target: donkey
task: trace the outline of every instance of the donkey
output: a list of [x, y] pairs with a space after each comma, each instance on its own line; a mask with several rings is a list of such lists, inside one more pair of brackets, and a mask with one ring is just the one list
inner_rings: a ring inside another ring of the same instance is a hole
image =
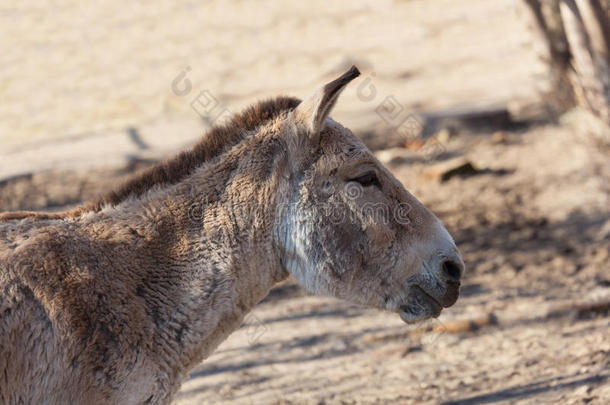
[[191, 369], [206, 357], [241, 323], [245, 315], [267, 294], [273, 285], [291, 275], [310, 293], [335, 296], [359, 304], [397, 312], [407, 324], [434, 316], [457, 301], [464, 265], [454, 242], [439, 220], [409, 193], [352, 132], [328, 117], [342, 89], [360, 74], [356, 66], [302, 100], [284, 97], [260, 102], [213, 129], [191, 150], [141, 173], [108, 195], [81, 207], [59, 214], [23, 212], [0, 214], [0, 403], [97, 404], [168, 404]]

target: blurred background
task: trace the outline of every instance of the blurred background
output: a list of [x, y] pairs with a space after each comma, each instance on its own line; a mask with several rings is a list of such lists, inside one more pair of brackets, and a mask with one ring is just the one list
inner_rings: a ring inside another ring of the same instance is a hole
[[223, 403], [229, 404], [570, 403], [610, 403], [610, 129], [610, 2], [606, 0], [360, 0], [328, 2], [217, 1], [81, 2], [68, 0], [31, 3], [6, 1], [0, 5], [0, 210], [65, 210], [109, 190], [136, 171], [145, 168], [193, 144], [209, 128], [258, 99], [282, 95], [302, 97], [354, 64], [364, 73], [343, 94], [332, 116], [357, 134], [413, 193], [442, 219], [463, 252], [467, 268], [461, 299], [438, 319], [414, 326], [404, 325], [398, 317], [327, 298], [307, 297], [291, 279], [274, 289], [215, 354], [194, 371], [176, 400], [180, 404]]

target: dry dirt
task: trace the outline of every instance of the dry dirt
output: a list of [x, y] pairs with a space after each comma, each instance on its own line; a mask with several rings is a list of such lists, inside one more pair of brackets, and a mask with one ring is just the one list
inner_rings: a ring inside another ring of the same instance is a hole
[[[0, 74], [0, 179], [39, 169], [111, 166], [134, 156], [159, 157], [193, 141], [226, 108], [234, 112], [258, 99], [285, 94], [301, 97], [355, 63], [363, 73], [360, 83], [345, 90], [333, 116], [364, 133], [384, 134], [413, 111], [435, 111], [457, 106], [469, 108], [503, 105], [512, 100], [531, 98], [547, 82], [529, 44], [530, 40], [513, 0], [339, 0], [281, 1], [227, 1], [157, 0], [154, 4], [114, 0], [84, 3], [77, 0], [63, 0], [49, 3], [8, 0], [0, 3], [0, 45], [4, 59]], [[384, 101], [397, 104], [392, 116], [381, 120], [376, 110]], [[184, 71], [187, 82], [175, 79]], [[197, 101], [210, 104], [196, 109]]]

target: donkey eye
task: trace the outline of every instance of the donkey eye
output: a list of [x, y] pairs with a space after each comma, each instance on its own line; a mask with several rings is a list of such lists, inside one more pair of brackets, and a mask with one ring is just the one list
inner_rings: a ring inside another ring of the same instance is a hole
[[380, 186], [379, 180], [378, 179], [376, 173], [371, 171], [372, 172], [368, 172], [363, 175], [356, 178], [349, 180], [351, 181], [355, 181], [357, 182], [364, 187], [366, 187], [374, 185], [378, 187]]

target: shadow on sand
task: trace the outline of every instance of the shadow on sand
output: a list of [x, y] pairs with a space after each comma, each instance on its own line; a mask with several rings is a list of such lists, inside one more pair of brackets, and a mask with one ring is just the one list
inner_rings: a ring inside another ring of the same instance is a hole
[[603, 384], [610, 376], [610, 375], [597, 375], [580, 378], [576, 378], [573, 376], [562, 376], [543, 380], [524, 385], [520, 385], [489, 393], [474, 396], [466, 398], [442, 402], [441, 405], [466, 405], [487, 404], [502, 401], [521, 399], [551, 391], [555, 391], [563, 389], [572, 389], [587, 384]]

